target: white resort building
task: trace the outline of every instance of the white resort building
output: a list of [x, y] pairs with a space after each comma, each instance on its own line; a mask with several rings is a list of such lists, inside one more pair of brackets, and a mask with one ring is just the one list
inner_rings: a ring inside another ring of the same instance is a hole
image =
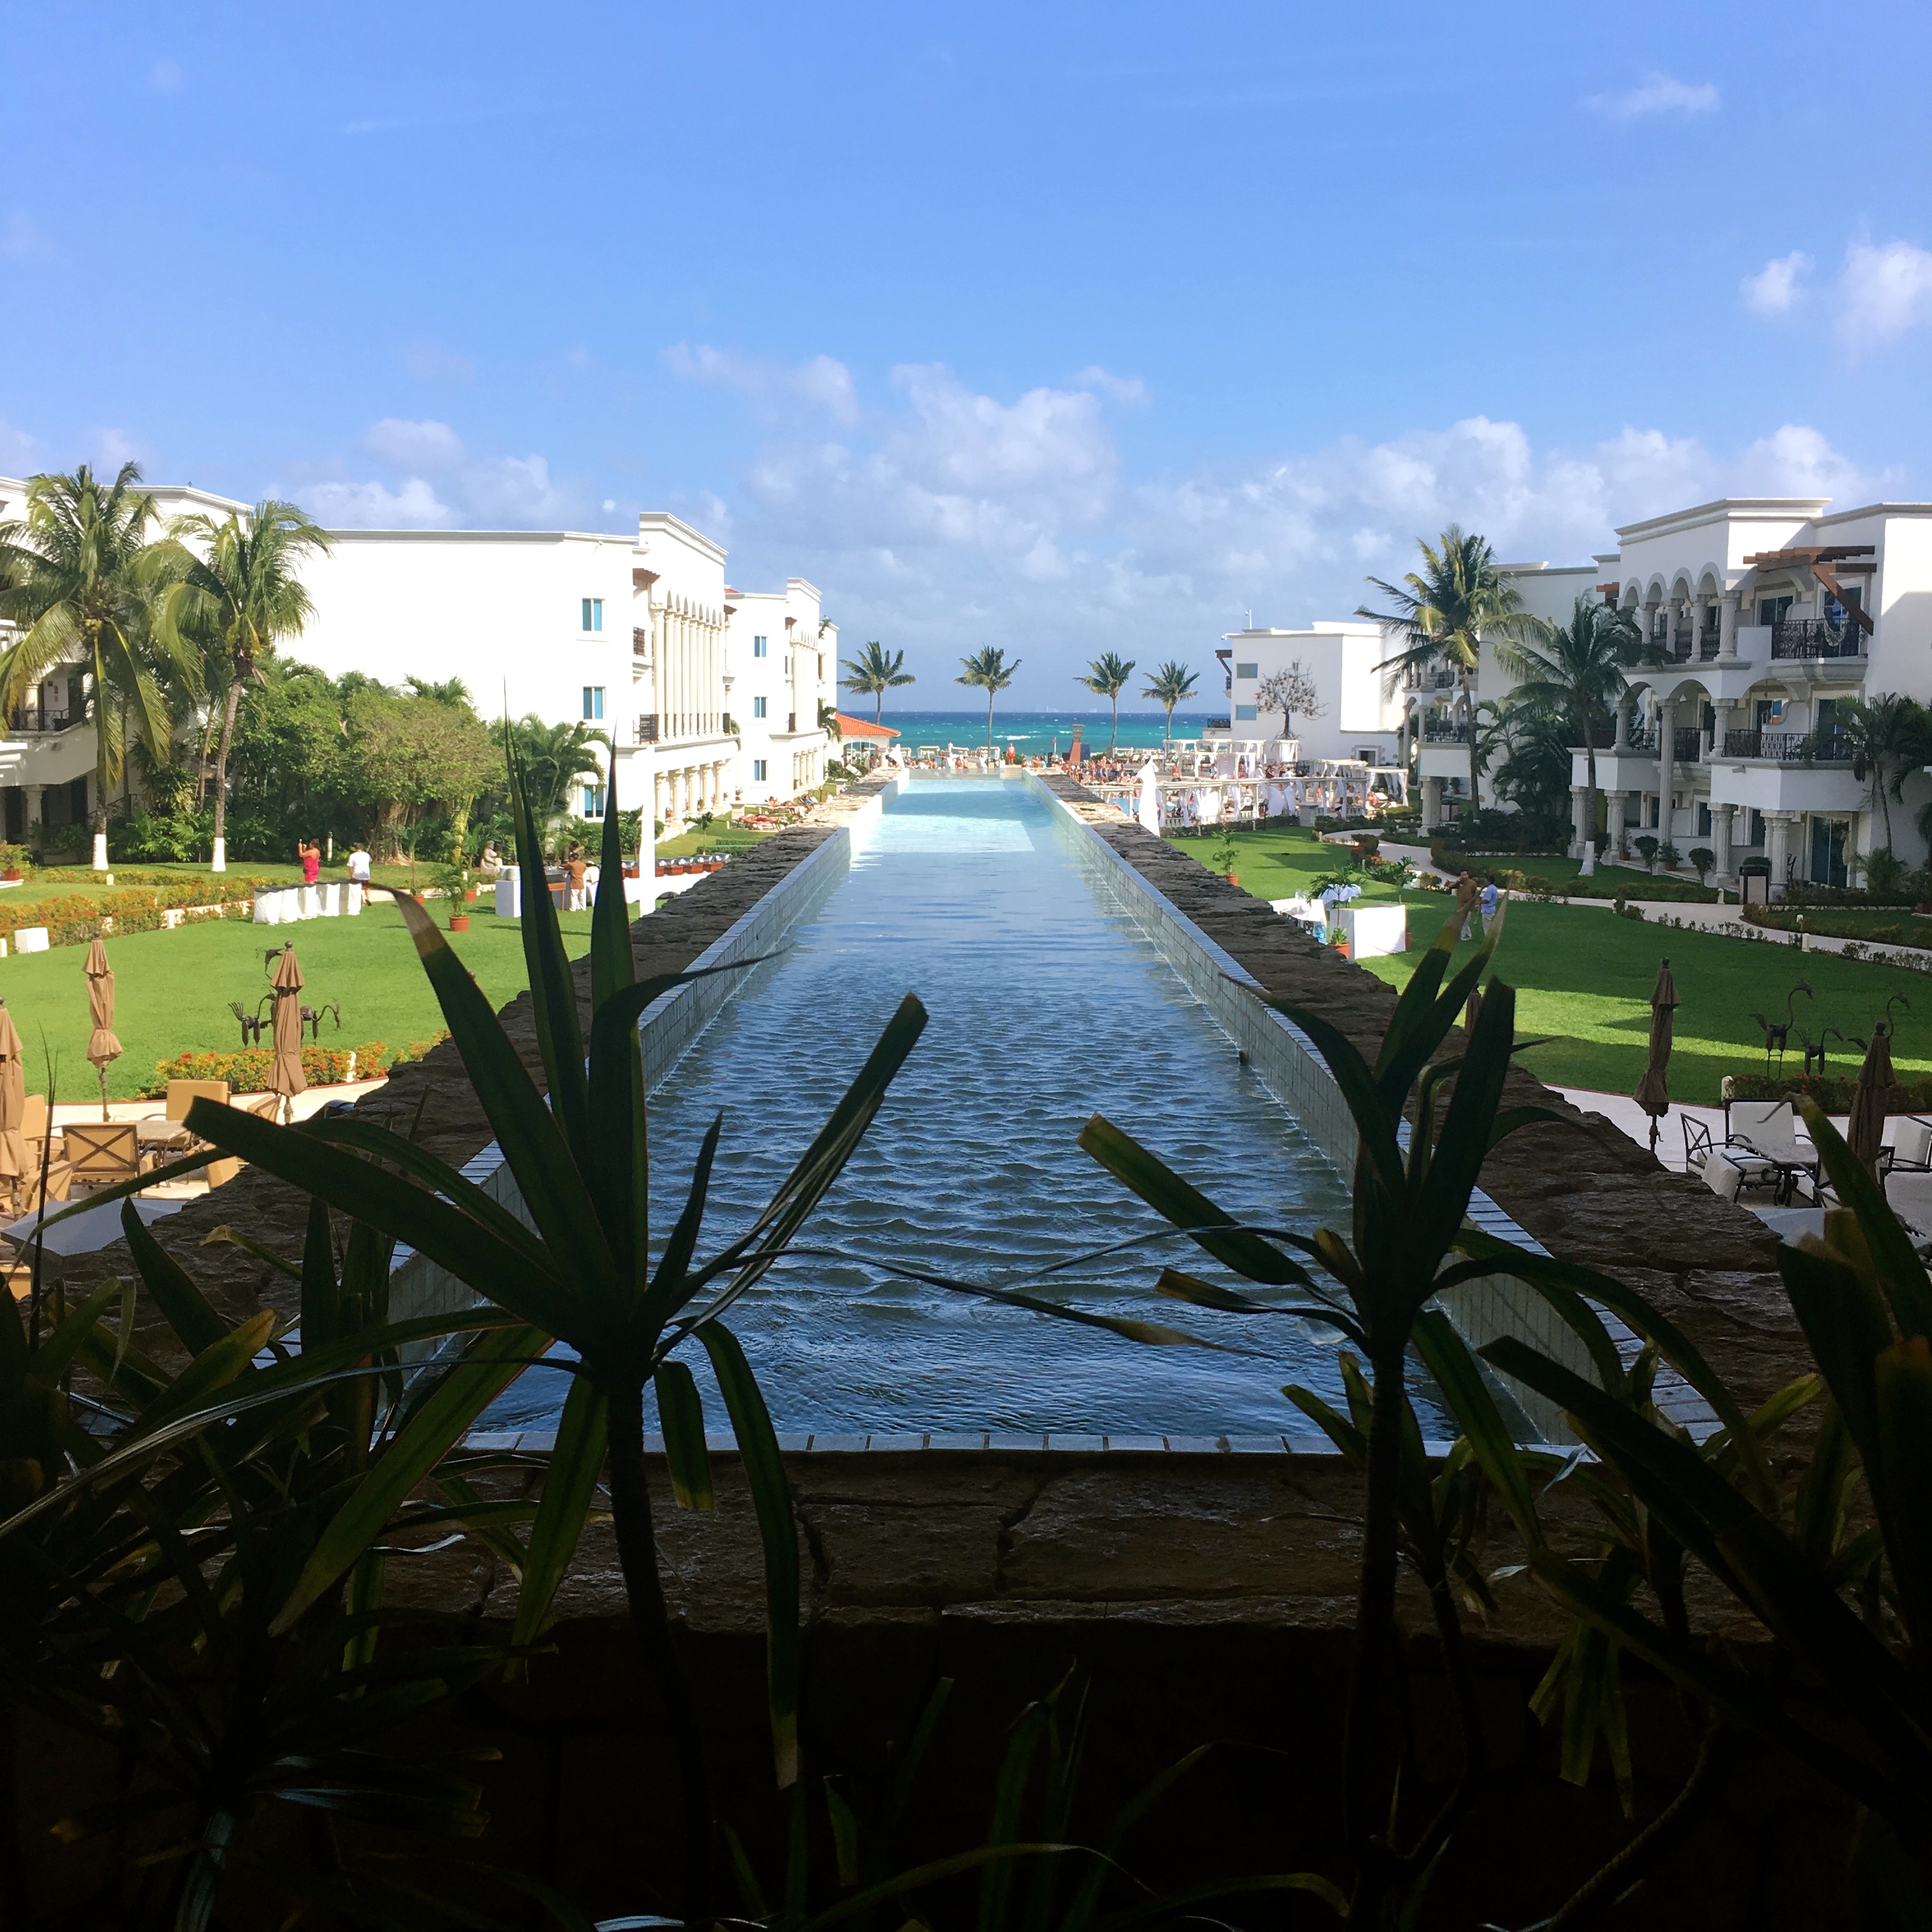
[[[548, 724], [579, 720], [610, 742], [598, 754], [607, 772], [614, 760], [620, 802], [652, 805], [652, 817], [670, 828], [740, 802], [790, 799], [824, 782], [830, 739], [818, 720], [836, 690], [837, 628], [821, 615], [818, 590], [796, 578], [778, 594], [727, 590], [724, 549], [669, 512], [640, 514], [635, 532], [339, 530], [304, 570], [315, 614], [288, 653], [336, 678], [353, 670], [392, 683], [412, 675], [435, 683], [460, 677], [484, 716], [536, 715]], [[30, 826], [85, 823], [94, 764], [94, 730], [84, 720], [79, 667], [46, 680], [0, 737], [0, 833], [25, 841]], [[189, 488], [152, 488], [162, 522], [196, 511], [222, 518], [250, 507]], [[25, 486], [0, 478], [0, 520], [20, 514]], [[602, 814], [604, 785], [586, 780], [575, 803], [586, 817]]]
[[[1762, 860], [1774, 893], [1791, 880], [1844, 884], [1886, 832], [1869, 775], [1856, 774], [1841, 718], [1847, 703], [1893, 693], [1932, 704], [1932, 504], [1879, 504], [1833, 513], [1826, 499], [1716, 501], [1619, 528], [1619, 547], [1586, 566], [1516, 566], [1511, 571], [1528, 609], [1564, 622], [1579, 592], [1611, 600], [1633, 617], [1665, 661], [1634, 671], [1610, 744], [1597, 752], [1599, 824], [1586, 827], [1586, 754], [1573, 754], [1574, 856], [1593, 829], [1619, 849], [1646, 832], [1685, 853], [1708, 849], [1718, 877], [1732, 877], [1747, 860]], [[1430, 673], [1408, 694], [1419, 754], [1425, 826], [1440, 824], [1448, 800], [1466, 794], [1468, 712], [1471, 704], [1504, 698], [1513, 684], [1486, 649], [1473, 692], [1459, 694], [1452, 675]], [[1894, 844], [1909, 863], [1927, 856], [1914, 820], [1932, 792], [1932, 777], [1913, 771], [1890, 813]]]
[[1407, 712], [1402, 689], [1384, 691], [1388, 674], [1381, 668], [1400, 646], [1373, 621], [1316, 621], [1304, 629], [1251, 628], [1227, 634], [1216, 656], [1226, 668], [1232, 737], [1280, 742], [1282, 714], [1262, 705], [1260, 688], [1272, 676], [1297, 665], [1308, 675], [1318, 695], [1315, 710], [1292, 716], [1293, 758], [1303, 760], [1352, 760], [1379, 767], [1397, 764]]

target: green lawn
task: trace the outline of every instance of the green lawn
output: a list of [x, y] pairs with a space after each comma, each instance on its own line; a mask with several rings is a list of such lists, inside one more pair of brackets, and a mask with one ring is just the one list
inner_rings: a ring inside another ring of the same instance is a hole
[[[1244, 829], [1233, 835], [1237, 854], [1236, 875], [1243, 890], [1270, 901], [1311, 893], [1318, 880], [1333, 874], [1351, 862], [1349, 848], [1321, 843], [1313, 832], [1298, 827]], [[1172, 837], [1168, 842], [1212, 870], [1214, 863], [1213, 855], [1220, 841], [1218, 831], [1203, 834]], [[1394, 902], [1399, 896], [1395, 886], [1364, 880], [1364, 901]]]
[[[394, 1048], [439, 1033], [444, 1022], [397, 909], [387, 904], [371, 906], [356, 919], [316, 920], [275, 928], [227, 920], [109, 939], [106, 948], [116, 976], [116, 1030], [125, 1051], [109, 1072], [111, 1097], [134, 1098], [160, 1061], [188, 1050], [235, 1050], [242, 1041], [227, 1004], [236, 999], [251, 1010], [268, 985], [263, 970], [264, 952], [292, 938], [304, 976], [304, 1002], [317, 1006], [340, 1004], [341, 1031], [323, 1021], [322, 1043], [348, 1048], [378, 1038]], [[0, 991], [28, 1047], [30, 1088], [43, 1089], [42, 1043], [57, 1057], [59, 1096], [74, 1100], [98, 1090], [94, 1070], [82, 1058], [90, 1029], [82, 946], [0, 959]], [[496, 1006], [505, 1005], [527, 985], [519, 926], [478, 905], [469, 932], [448, 937]], [[590, 914], [575, 912], [562, 917], [566, 944], [573, 957], [588, 950]]]
[[[145, 883], [152, 884], [161, 875], [172, 880], [215, 878], [206, 865], [142, 862], [117, 866], [110, 870], [116, 884], [108, 886], [104, 877], [50, 878], [31, 875], [20, 884], [0, 889], [0, 905], [14, 906], [74, 896], [94, 896]], [[434, 884], [436, 868], [425, 863], [412, 869], [407, 862], [380, 865], [371, 868], [374, 883], [405, 889], [427, 890]], [[300, 884], [303, 874], [298, 864], [237, 861], [230, 866], [226, 878], [266, 878], [276, 884]], [[346, 880], [346, 863], [323, 866], [320, 877], [324, 882]]]
[[[1498, 974], [1518, 988], [1518, 1035], [1553, 1038], [1520, 1056], [1526, 1067], [1551, 1083], [1629, 1094], [1640, 1081], [1647, 1052], [1650, 995], [1661, 957], [1669, 957], [1679, 998], [1669, 1086], [1674, 1100], [1714, 1105], [1724, 1073], [1764, 1070], [1764, 1040], [1753, 1013], [1783, 1021], [1788, 991], [1802, 980], [1814, 988], [1815, 999], [1797, 996], [1788, 1071], [1802, 1071], [1801, 1029], [1817, 1039], [1828, 1024], [1864, 1038], [1893, 993], [1905, 994], [1910, 1008], [1894, 1008], [1894, 1064], [1901, 1075], [1932, 1075], [1932, 979], [1906, 970], [1693, 931], [1660, 928], [1591, 909], [1517, 902], [1510, 907], [1496, 963]], [[1412, 952], [1363, 963], [1392, 986], [1404, 984], [1432, 932], [1420, 909], [1411, 917]], [[1832, 1036], [1829, 1071], [1855, 1073], [1858, 1051]]]
[[733, 853], [746, 850], [774, 834], [766, 830], [729, 824], [720, 819], [709, 831], [694, 831], [657, 842], [656, 850], [658, 859], [673, 860], [692, 856], [701, 853]]

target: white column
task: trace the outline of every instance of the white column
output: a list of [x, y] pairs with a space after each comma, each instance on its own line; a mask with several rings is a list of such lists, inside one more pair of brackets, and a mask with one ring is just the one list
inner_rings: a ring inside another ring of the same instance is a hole
[[1719, 645], [1718, 662], [1734, 664], [1737, 661], [1737, 632], [1740, 596], [1736, 590], [1726, 592], [1720, 600], [1719, 611]]
[[1660, 843], [1672, 842], [1672, 826], [1674, 800], [1674, 778], [1673, 766], [1675, 713], [1674, 700], [1660, 703], [1658, 712], [1659, 808], [1658, 832]]
[[1442, 823], [1442, 782], [1439, 776], [1426, 776], [1422, 781], [1422, 829], [1426, 833], [1438, 829]]
[[1633, 706], [1632, 701], [1627, 698], [1618, 705], [1616, 712], [1616, 733], [1613, 748], [1620, 753], [1628, 751]]
[[1791, 857], [1790, 834], [1798, 814], [1789, 810], [1765, 813], [1766, 825], [1766, 855], [1770, 867], [1770, 893], [1772, 898], [1781, 898], [1785, 887], [1787, 866]]
[[1714, 874], [1720, 878], [1728, 878], [1732, 872], [1731, 844], [1732, 817], [1735, 808], [1729, 805], [1712, 806], [1712, 849], [1714, 854]]
[[1618, 858], [1624, 855], [1624, 818], [1629, 795], [1628, 790], [1612, 790], [1605, 792], [1606, 832], [1611, 856]]
[[1586, 851], [1589, 830], [1586, 824], [1586, 814], [1588, 793], [1586, 786], [1573, 784], [1571, 788], [1573, 820], [1573, 840], [1570, 856], [1581, 859]]
[[1712, 706], [1715, 722], [1712, 736], [1711, 757], [1713, 761], [1724, 755], [1725, 742], [1731, 728], [1731, 721], [1735, 709], [1734, 701], [1713, 700]]

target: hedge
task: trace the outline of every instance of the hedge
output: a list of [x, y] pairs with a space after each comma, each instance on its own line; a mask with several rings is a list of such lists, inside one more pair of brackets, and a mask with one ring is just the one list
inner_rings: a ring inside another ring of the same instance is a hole
[[[1728, 1076], [1731, 1100], [1782, 1100], [1798, 1095], [1814, 1100], [1828, 1114], [1847, 1114], [1852, 1106], [1856, 1076], [1773, 1075], [1747, 1073]], [[1887, 1097], [1886, 1112], [1896, 1114], [1932, 1112], [1932, 1078], [1895, 1083]]]
[[[330, 1085], [370, 1078], [421, 1060], [449, 1035], [446, 1031], [392, 1051], [379, 1039], [349, 1048], [305, 1042], [301, 1050], [304, 1078], [310, 1085]], [[158, 1063], [152, 1078], [140, 1091], [140, 1099], [164, 1099], [170, 1080], [226, 1081], [235, 1094], [265, 1091], [274, 1054], [270, 1048], [252, 1048], [228, 1052], [185, 1052], [173, 1059]]]
[[1484, 862], [1498, 855], [1478, 855], [1436, 842], [1430, 846], [1431, 861], [1438, 870], [1454, 875], [1466, 870], [1478, 884], [1490, 879], [1508, 891], [1546, 896], [1595, 899], [1637, 898], [1690, 902], [1715, 902], [1717, 891], [1678, 878], [1644, 876], [1624, 868], [1605, 868], [1591, 877], [1557, 880], [1533, 872]]
[[1743, 908], [1743, 916], [1747, 923], [1786, 932], [1800, 932], [1875, 944], [1932, 950], [1932, 919], [1917, 919], [1903, 923], [1862, 926], [1842, 916], [1834, 917], [1830, 910], [1811, 909], [1802, 912], [1754, 904]]
[[78, 895], [21, 903], [0, 898], [0, 936], [8, 937], [23, 928], [46, 927], [52, 946], [88, 943], [108, 930], [116, 934], [159, 929], [164, 910], [219, 905], [224, 917], [248, 916], [255, 892], [274, 884], [267, 876], [190, 880], [163, 874], [167, 883], [158, 886], [137, 886], [106, 892], [97, 896]]

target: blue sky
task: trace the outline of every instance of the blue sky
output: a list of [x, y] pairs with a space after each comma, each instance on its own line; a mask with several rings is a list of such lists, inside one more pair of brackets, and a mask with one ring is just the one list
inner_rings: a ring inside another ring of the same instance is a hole
[[812, 577], [849, 644], [873, 635], [907, 650], [922, 704], [950, 703], [955, 657], [992, 641], [1024, 660], [1012, 702], [1064, 704], [1077, 663], [1102, 649], [1203, 663], [1226, 628], [1344, 614], [1448, 519], [1484, 530], [1507, 557], [1580, 558], [1610, 545], [1611, 525], [1724, 493], [1932, 496], [1932, 119], [1923, 110], [1932, 15], [1924, 6], [1655, 5], [1601, 6], [394, 7], [22, 9], [0, 83], [12, 166], [0, 176], [0, 471], [138, 456], [151, 478], [299, 498], [333, 521], [622, 528], [640, 506], [675, 509], [728, 544], [734, 584]]

